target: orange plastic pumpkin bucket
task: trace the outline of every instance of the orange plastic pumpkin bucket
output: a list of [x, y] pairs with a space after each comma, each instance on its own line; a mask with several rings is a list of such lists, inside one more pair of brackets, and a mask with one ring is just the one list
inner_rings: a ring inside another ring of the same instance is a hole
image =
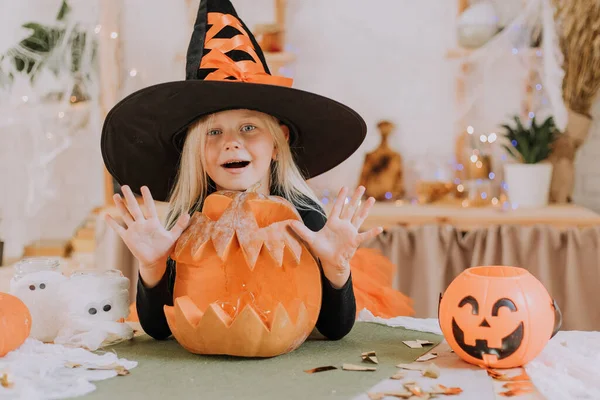
[[440, 326], [446, 340], [455, 353], [467, 362], [484, 367], [499, 368], [512, 368], [522, 366], [536, 357], [559, 329], [562, 321], [560, 310], [540, 281], [525, 269], [511, 266], [480, 266], [467, 269], [454, 279], [440, 298], [438, 313]]

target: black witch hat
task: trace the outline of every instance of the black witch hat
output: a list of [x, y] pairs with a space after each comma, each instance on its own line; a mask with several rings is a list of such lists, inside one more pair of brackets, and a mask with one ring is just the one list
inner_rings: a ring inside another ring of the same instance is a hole
[[251, 32], [239, 18], [230, 0], [201, 0], [187, 55], [185, 80], [158, 84], [135, 92], [122, 100], [108, 113], [102, 130], [101, 147], [103, 159], [109, 172], [120, 185], [129, 185], [134, 192], [139, 194], [142, 186], [147, 185], [157, 201], [167, 201], [176, 178], [183, 143], [189, 126], [200, 117], [215, 112], [232, 109], [250, 109], [272, 115], [290, 128], [290, 146], [295, 161], [306, 179], [322, 174], [346, 160], [362, 143], [366, 134], [366, 123], [353, 109], [331, 99], [313, 93], [291, 88], [292, 79], [271, 75], [262, 51]]

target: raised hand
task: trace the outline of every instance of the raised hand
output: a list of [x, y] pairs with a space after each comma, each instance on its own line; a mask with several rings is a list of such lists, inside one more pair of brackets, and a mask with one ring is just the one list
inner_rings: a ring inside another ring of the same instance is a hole
[[293, 221], [289, 226], [307, 243], [311, 250], [321, 261], [325, 275], [334, 287], [342, 287], [346, 282], [350, 274], [350, 261], [360, 244], [378, 235], [384, 230], [380, 227], [373, 228], [366, 232], [360, 233], [358, 231], [376, 200], [372, 196], [359, 207], [360, 200], [365, 190], [361, 185], [355, 192], [349, 203], [344, 207], [346, 196], [348, 189], [344, 186], [340, 191], [325, 225], [319, 232], [314, 232], [309, 229], [300, 221]]
[[125, 197], [125, 202], [119, 194], [112, 196], [126, 227], [119, 225], [110, 215], [106, 215], [106, 221], [119, 235], [140, 263], [140, 268], [151, 268], [159, 264], [164, 264], [176, 241], [188, 225], [191, 217], [186, 213], [181, 216], [171, 230], [167, 230], [161, 223], [158, 217], [152, 196], [147, 186], [141, 188], [145, 212], [142, 211], [131, 190], [128, 186], [123, 186], [122, 191]]

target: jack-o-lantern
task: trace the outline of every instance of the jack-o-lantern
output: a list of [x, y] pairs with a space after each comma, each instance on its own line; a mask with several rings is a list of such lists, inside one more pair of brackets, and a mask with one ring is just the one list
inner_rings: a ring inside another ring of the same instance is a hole
[[32, 323], [31, 315], [25, 303], [15, 296], [5, 293], [0, 293], [0, 357], [4, 356], [9, 352], [14, 350], [20, 347], [30, 335]]
[[499, 368], [512, 368], [524, 365], [536, 357], [542, 350], [550, 338], [554, 336], [560, 327], [562, 318], [558, 307], [540, 281], [525, 269], [506, 266], [481, 266], [467, 269], [454, 279], [440, 298], [438, 314], [441, 329], [446, 340], [457, 355], [467, 362], [484, 367]]
[[302, 220], [295, 208], [283, 198], [263, 195], [250, 191], [243, 192], [221, 191], [206, 197], [201, 213], [195, 213], [187, 229], [177, 242], [172, 257], [176, 262], [176, 275], [173, 307], [165, 306], [166, 319], [176, 340], [188, 351], [199, 354], [219, 354], [248, 357], [271, 357], [292, 351], [304, 342], [316, 324], [321, 304], [321, 277], [318, 264], [302, 243], [297, 240], [288, 226], [290, 220]]

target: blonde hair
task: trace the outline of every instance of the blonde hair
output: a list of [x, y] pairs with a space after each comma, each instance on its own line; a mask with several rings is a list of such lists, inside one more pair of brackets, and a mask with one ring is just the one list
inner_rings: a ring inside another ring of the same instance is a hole
[[[171, 192], [169, 200], [169, 211], [167, 217], [166, 225], [169, 230], [184, 212], [191, 214], [201, 209], [204, 199], [208, 196], [210, 179], [203, 164], [206, 134], [214, 114], [201, 118], [190, 126], [184, 143], [176, 182]], [[261, 114], [273, 138], [277, 154], [276, 160], [271, 163], [270, 178], [270, 188], [290, 202], [297, 208], [314, 210], [324, 215], [318, 199], [303, 177], [293, 158], [289, 144], [277, 119], [267, 114]]]

